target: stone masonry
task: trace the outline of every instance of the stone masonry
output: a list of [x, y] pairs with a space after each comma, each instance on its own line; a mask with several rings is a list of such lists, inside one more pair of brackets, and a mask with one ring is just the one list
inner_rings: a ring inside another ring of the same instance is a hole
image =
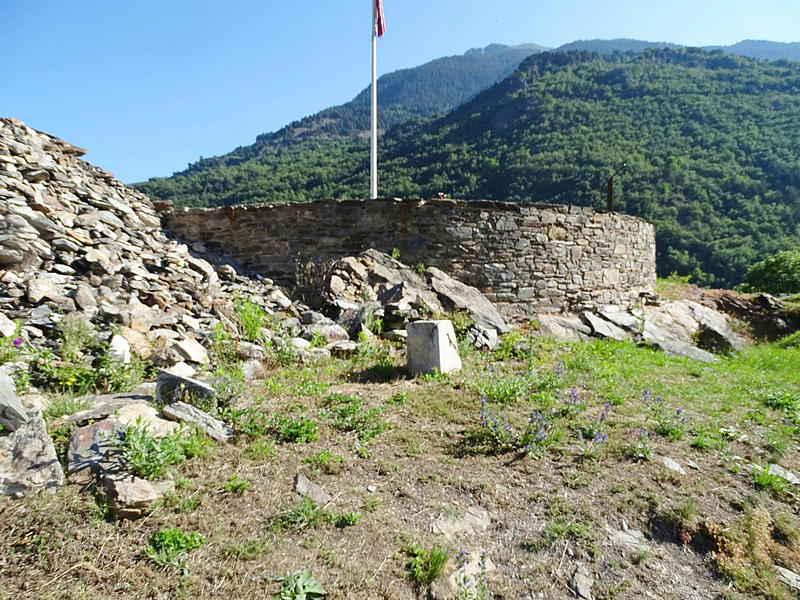
[[164, 214], [166, 228], [185, 242], [201, 242], [209, 252], [226, 252], [245, 265], [284, 284], [292, 284], [299, 264], [311, 260], [319, 262], [357, 253], [372, 247], [387, 253], [398, 247], [403, 263], [436, 266], [462, 282], [477, 287], [509, 317], [519, 317], [535, 313], [597, 308], [609, 305], [631, 306], [642, 293], [652, 293], [655, 280], [655, 238], [653, 226], [641, 219], [622, 214], [601, 212], [584, 207], [489, 201], [380, 199], [376, 200], [328, 200], [299, 204], [238, 206], [215, 209], [183, 209]]

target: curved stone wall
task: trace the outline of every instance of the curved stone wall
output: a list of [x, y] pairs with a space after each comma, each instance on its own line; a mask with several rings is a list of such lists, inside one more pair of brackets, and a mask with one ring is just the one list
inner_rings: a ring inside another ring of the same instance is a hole
[[590, 308], [611, 304], [630, 305], [643, 293], [652, 293], [655, 280], [655, 239], [653, 226], [639, 218], [582, 207], [489, 201], [380, 199], [376, 200], [324, 200], [311, 203], [239, 206], [216, 209], [183, 209], [164, 214], [166, 228], [186, 242], [201, 242], [208, 251], [228, 253], [244, 265], [287, 285], [293, 282], [298, 262], [321, 261], [357, 253], [371, 247], [388, 253], [398, 247], [403, 263], [434, 265], [462, 281], [480, 289], [510, 318], [538, 312]]

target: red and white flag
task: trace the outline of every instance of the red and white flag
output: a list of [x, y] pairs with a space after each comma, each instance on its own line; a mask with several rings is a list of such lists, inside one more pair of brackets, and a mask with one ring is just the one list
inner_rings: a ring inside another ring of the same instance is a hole
[[385, 24], [385, 20], [382, 3], [382, 0], [375, 0], [375, 10], [377, 30], [377, 36], [380, 37], [384, 35], [386, 29]]

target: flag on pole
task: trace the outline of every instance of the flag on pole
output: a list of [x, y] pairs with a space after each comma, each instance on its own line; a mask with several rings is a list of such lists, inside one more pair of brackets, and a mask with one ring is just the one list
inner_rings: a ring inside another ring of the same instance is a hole
[[376, 5], [375, 9], [377, 28], [377, 36], [380, 37], [384, 35], [386, 29], [385, 24], [385, 19], [382, 4], [382, 0], [375, 0]]

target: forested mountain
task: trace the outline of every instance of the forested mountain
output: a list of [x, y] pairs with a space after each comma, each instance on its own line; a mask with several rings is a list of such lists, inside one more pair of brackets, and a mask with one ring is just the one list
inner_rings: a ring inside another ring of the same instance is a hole
[[[604, 181], [624, 161], [629, 167], [617, 177], [616, 209], [646, 218], [657, 225], [659, 273], [692, 274], [699, 282], [728, 285], [739, 282], [747, 266], [773, 252], [800, 244], [800, 136], [800, 63], [772, 63], [695, 49], [651, 49], [639, 54], [600, 55], [584, 52], [550, 52], [529, 56], [511, 76], [445, 116], [395, 127], [383, 137], [380, 151], [381, 195], [429, 197], [441, 191], [453, 197], [525, 200], [604, 206]], [[139, 187], [155, 197], [173, 199], [177, 205], [214, 205], [244, 202], [308, 200], [323, 197], [365, 197], [368, 192], [368, 146], [363, 140], [341, 139], [311, 139], [283, 148], [273, 148], [258, 158], [235, 165], [147, 183]]]
[[[381, 76], [378, 80], [379, 128], [384, 130], [407, 121], [446, 113], [507, 76], [527, 57], [546, 48], [533, 44], [510, 46], [493, 44], [484, 48], [471, 49], [462, 55], [440, 58], [416, 67], [400, 70]], [[240, 147], [223, 156], [203, 159], [189, 166], [187, 171], [197, 171], [209, 168], [235, 164], [258, 156], [272, 148], [311, 138], [324, 139], [354, 137], [368, 133], [370, 126], [370, 91], [368, 86], [349, 103], [329, 108], [292, 123], [275, 132], [259, 135], [253, 145]]]
[[[800, 42], [785, 43], [762, 40], [744, 40], [728, 46], [705, 46], [701, 48], [706, 51], [721, 50], [726, 53], [742, 56], [767, 60], [789, 60], [800, 61]], [[581, 40], [569, 43], [556, 49], [560, 51], [581, 50], [607, 54], [615, 52], [641, 52], [650, 47], [663, 48], [678, 48], [682, 46], [665, 42], [653, 42], [619, 38], [621, 39], [604, 40], [600, 39], [590, 40]]]

